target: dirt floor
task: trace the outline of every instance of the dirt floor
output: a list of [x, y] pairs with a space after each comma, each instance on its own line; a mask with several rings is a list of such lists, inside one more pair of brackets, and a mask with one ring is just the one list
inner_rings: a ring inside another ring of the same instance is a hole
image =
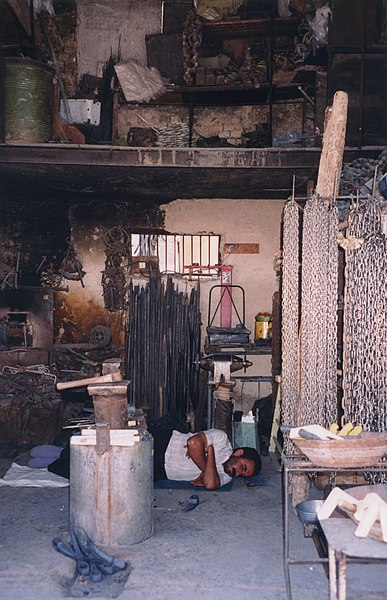
[[[128, 562], [128, 569], [113, 581], [113, 576], [106, 576], [103, 583], [95, 584], [75, 578], [75, 562], [55, 551], [51, 542], [56, 536], [70, 542], [68, 505], [69, 489], [0, 487], [0, 599], [5, 600], [53, 600], [69, 597], [121, 598], [131, 600], [194, 600], [204, 597], [211, 600], [286, 600], [282, 558], [282, 520], [281, 477], [269, 457], [264, 457], [263, 468], [265, 484], [249, 488], [242, 480], [229, 492], [199, 492], [199, 506], [186, 513], [182, 509], [190, 494], [185, 490], [157, 489], [154, 494], [154, 534], [143, 542], [120, 549], [119, 555]], [[386, 600], [387, 568], [385, 564], [349, 567], [347, 600]], [[321, 565], [291, 565], [293, 600], [326, 600], [328, 596], [328, 582]], [[291, 513], [290, 520], [291, 552], [297, 557], [318, 558], [312, 539], [303, 537], [303, 528], [297, 517]], [[0, 473], [1, 477], [8, 466], [2, 459]]]

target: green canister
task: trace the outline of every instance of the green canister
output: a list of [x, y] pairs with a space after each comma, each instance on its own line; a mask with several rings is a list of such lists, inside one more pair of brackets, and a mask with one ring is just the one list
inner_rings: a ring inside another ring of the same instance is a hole
[[53, 82], [54, 72], [48, 65], [28, 58], [20, 58], [6, 57], [5, 65], [5, 142], [19, 142], [44, 143], [50, 141], [52, 134], [53, 95]]

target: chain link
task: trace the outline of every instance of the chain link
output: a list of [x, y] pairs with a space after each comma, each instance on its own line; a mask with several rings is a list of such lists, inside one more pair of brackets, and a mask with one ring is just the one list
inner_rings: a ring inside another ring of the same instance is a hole
[[366, 431], [383, 431], [387, 429], [387, 381], [386, 358], [387, 336], [386, 322], [387, 296], [387, 279], [386, 240], [381, 228], [381, 210], [379, 201], [369, 195], [368, 200], [350, 212], [349, 219], [348, 234], [365, 240], [358, 250], [347, 250], [345, 275], [346, 283], [344, 302], [344, 378], [343, 385], [344, 389], [343, 406], [345, 420], [361, 425]]
[[327, 428], [337, 417], [337, 304], [338, 282], [338, 247], [336, 237], [338, 226], [338, 212], [334, 202], [327, 202], [315, 194], [305, 203], [302, 247], [301, 324], [301, 378], [300, 415], [302, 424], [319, 424]]
[[[298, 337], [299, 315], [299, 215], [300, 209], [295, 201], [291, 199], [285, 204], [283, 220], [283, 261], [282, 284], [282, 424], [295, 426], [297, 422], [298, 392]], [[294, 445], [286, 434], [284, 445], [286, 454], [292, 454], [294, 450]]]
[[[367, 200], [354, 208], [349, 215], [348, 235], [353, 235], [364, 240], [362, 246], [356, 250], [347, 250], [345, 276], [347, 282], [344, 299], [344, 348], [343, 365], [344, 369], [343, 390], [343, 407], [345, 420], [361, 425], [365, 431], [381, 432], [387, 430], [387, 378], [386, 359], [387, 337], [386, 319], [387, 299], [387, 277], [386, 238], [382, 232], [381, 219], [381, 205], [379, 199], [369, 196]], [[381, 474], [365, 473], [366, 478], [373, 483], [387, 482], [387, 475]]]

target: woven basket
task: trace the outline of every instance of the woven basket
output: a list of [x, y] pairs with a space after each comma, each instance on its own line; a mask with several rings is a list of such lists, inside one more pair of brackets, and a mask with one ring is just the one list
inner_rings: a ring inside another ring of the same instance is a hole
[[351, 436], [345, 437], [341, 440], [310, 440], [294, 439], [294, 443], [305, 456], [315, 465], [320, 467], [343, 468], [349, 468], [358, 467], [363, 468], [377, 465], [383, 456], [387, 451], [387, 432], [376, 433], [364, 432], [361, 435], [352, 437]]

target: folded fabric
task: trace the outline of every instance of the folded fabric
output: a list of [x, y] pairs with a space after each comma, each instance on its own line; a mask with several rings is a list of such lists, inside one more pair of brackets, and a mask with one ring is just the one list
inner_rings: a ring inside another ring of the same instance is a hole
[[28, 460], [27, 466], [30, 468], [38, 469], [47, 468], [55, 459], [52, 457], [35, 457], [37, 458], [32, 458]]
[[31, 468], [27, 466], [23, 466], [13, 463], [2, 479], [0, 477], [0, 486], [27, 487], [67, 487], [69, 484], [69, 480], [49, 472], [47, 469], [39, 469]]
[[60, 455], [63, 448], [58, 446], [45, 444], [37, 446], [31, 449], [30, 454], [31, 457], [28, 462], [28, 467], [41, 469], [46, 468], [53, 462], [58, 459]]
[[43, 445], [35, 446], [30, 450], [30, 454], [31, 458], [46, 457], [52, 458], [52, 461], [59, 458], [61, 452], [64, 448], [54, 445], [45, 444]]

